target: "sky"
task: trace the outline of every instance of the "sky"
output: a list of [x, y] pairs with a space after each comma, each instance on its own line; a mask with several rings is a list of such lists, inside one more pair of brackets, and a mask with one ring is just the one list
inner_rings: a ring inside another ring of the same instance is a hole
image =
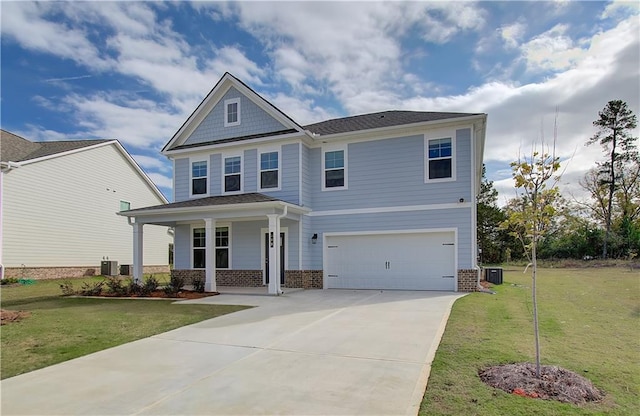
[[566, 197], [584, 198], [578, 180], [605, 155], [599, 146], [584, 146], [596, 131], [592, 124], [609, 100], [623, 99], [636, 115], [640, 109], [640, 3], [619, 1], [453, 2], [144, 2], [130, 1], [16, 2], [0, 0], [1, 66], [1, 128], [35, 141], [90, 139], [118, 139], [170, 200], [172, 194], [171, 163], [159, 152], [225, 72], [230, 72], [302, 125], [338, 117], [389, 110], [482, 112], [489, 114], [484, 157], [488, 177], [499, 192], [500, 206], [515, 195], [509, 164], [543, 142], [550, 144], [556, 136], [556, 152], [563, 162], [561, 188]]

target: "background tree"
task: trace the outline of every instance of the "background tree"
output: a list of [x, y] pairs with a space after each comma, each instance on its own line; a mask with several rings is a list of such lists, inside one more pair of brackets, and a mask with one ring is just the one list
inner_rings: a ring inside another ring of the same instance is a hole
[[587, 145], [599, 142], [608, 157], [607, 161], [599, 164], [599, 177], [602, 183], [607, 186], [608, 193], [605, 223], [605, 237], [603, 247], [602, 257], [607, 258], [609, 240], [612, 222], [612, 210], [615, 191], [619, 184], [621, 171], [626, 163], [637, 159], [636, 138], [631, 135], [631, 131], [637, 127], [637, 118], [628, 107], [627, 103], [621, 100], [613, 100], [608, 102], [604, 109], [599, 112], [599, 118], [592, 123], [598, 130], [594, 136], [588, 140]]
[[486, 170], [485, 166], [483, 165], [482, 179], [480, 191], [477, 200], [477, 231], [478, 247], [480, 250], [480, 263], [499, 263], [503, 261], [503, 254], [506, 243], [509, 237], [508, 233], [501, 229], [500, 225], [506, 218], [506, 214], [497, 205], [498, 192], [493, 186], [493, 181], [489, 181], [485, 176]]
[[559, 159], [555, 155], [555, 139], [554, 142], [554, 151], [552, 155], [544, 151], [544, 142], [542, 145], [543, 153], [533, 150], [530, 157], [521, 157], [516, 161], [511, 163], [513, 177], [517, 188], [522, 193], [510, 206], [509, 218], [504, 223], [504, 227], [511, 227], [516, 229], [515, 234], [521, 241], [532, 266], [532, 295], [536, 364], [536, 376], [540, 378], [540, 353], [537, 296], [536, 292], [537, 274], [537, 253], [538, 245], [544, 238], [556, 212], [555, 205], [559, 195], [557, 184], [559, 178], [556, 173], [560, 167]]

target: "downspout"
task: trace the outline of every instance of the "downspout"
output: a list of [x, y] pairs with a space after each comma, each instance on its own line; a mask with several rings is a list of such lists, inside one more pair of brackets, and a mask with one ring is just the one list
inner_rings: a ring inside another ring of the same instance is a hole
[[9, 172], [13, 169], [19, 168], [21, 165], [14, 162], [9, 161], [7, 162], [1, 162], [0, 165], [0, 280], [4, 279], [5, 273], [5, 268], [3, 262], [3, 203], [4, 199], [3, 192], [3, 182], [4, 174]]

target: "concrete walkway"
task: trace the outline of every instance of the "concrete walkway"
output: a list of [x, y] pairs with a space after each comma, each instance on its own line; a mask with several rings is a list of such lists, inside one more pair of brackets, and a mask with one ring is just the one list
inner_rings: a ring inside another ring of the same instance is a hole
[[309, 290], [289, 293], [276, 297], [247, 294], [227, 294], [186, 303], [239, 304], [258, 306], [251, 309], [205, 321], [2, 381], [1, 386], [2, 416], [22, 414], [55, 415], [211, 415], [215, 414], [240, 415], [273, 414], [306, 415], [381, 415], [416, 414], [425, 389], [430, 367], [452, 304], [461, 295], [444, 292]]

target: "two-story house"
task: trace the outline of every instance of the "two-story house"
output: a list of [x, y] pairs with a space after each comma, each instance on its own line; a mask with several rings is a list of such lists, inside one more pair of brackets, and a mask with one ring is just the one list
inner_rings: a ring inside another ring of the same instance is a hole
[[281, 294], [281, 287], [469, 291], [477, 288], [476, 237], [476, 197], [480, 183], [487, 114], [401, 111], [391, 111], [341, 118], [302, 126], [227, 72], [161, 151], [173, 162], [174, 203], [131, 210], [120, 214], [134, 218], [134, 275], [140, 278], [144, 240], [144, 226], [151, 223], [175, 228], [175, 272], [190, 277], [198, 274], [206, 278], [206, 290], [215, 291], [218, 285], [249, 286], [268, 285], [269, 293]]

